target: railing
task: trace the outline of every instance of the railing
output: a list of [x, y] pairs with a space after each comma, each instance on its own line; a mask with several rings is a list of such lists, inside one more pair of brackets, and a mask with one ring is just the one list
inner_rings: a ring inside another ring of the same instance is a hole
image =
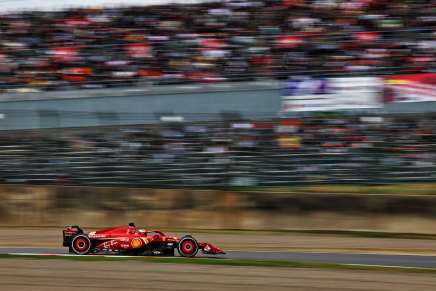
[[[70, 134], [64, 132], [60, 137], [56, 131], [40, 132], [35, 137], [23, 138], [5, 138], [0, 148], [0, 181], [7, 183], [65, 184], [76, 185], [97, 185], [186, 187], [276, 186], [324, 184], [378, 184], [408, 182], [436, 182], [436, 143], [431, 141], [426, 142], [410, 141], [405, 144], [416, 148], [398, 149], [402, 144], [389, 142], [379, 131], [377, 137], [382, 140], [367, 148], [342, 147], [330, 148], [303, 144], [300, 148], [286, 148], [280, 147], [273, 132], [253, 129], [239, 130], [227, 128], [217, 136], [211, 133], [180, 137], [149, 136], [149, 132], [160, 128], [154, 127], [145, 131], [136, 129], [136, 133], [144, 137], [134, 138], [120, 131], [99, 132], [94, 138], [90, 132], [83, 130]], [[257, 141], [251, 145], [239, 145], [247, 136]]]

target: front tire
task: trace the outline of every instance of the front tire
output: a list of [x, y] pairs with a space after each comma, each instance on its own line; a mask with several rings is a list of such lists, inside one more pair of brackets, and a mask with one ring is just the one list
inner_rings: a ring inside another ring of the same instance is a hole
[[88, 254], [91, 250], [92, 248], [92, 244], [88, 236], [84, 234], [79, 234], [72, 238], [70, 245], [70, 251], [75, 254], [78, 255], [84, 255]]
[[184, 236], [179, 242], [177, 247], [179, 255], [183, 257], [195, 257], [199, 249], [198, 244], [196, 240], [190, 236]]

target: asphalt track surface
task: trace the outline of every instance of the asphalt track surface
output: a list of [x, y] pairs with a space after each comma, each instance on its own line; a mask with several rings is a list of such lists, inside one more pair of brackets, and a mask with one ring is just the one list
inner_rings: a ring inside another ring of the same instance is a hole
[[[385, 266], [392, 266], [410, 268], [436, 268], [436, 256], [404, 255], [360, 254], [328, 253], [289, 252], [275, 252], [241, 251], [230, 251], [225, 255], [216, 256], [217, 258], [238, 259], [267, 260], [282, 260], [308, 262], [315, 262], [332, 263], [358, 265]], [[66, 255], [68, 253], [66, 248], [25, 248], [1, 247], [0, 254], [34, 254], [36, 255], [41, 254]], [[199, 256], [205, 257], [203, 254]]]

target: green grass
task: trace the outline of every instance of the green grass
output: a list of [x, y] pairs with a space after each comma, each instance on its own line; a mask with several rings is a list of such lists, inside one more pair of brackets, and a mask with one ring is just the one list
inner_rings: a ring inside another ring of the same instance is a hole
[[[226, 234], [230, 235], [241, 234], [245, 235], [268, 234], [288, 235], [297, 234], [320, 235], [340, 236], [347, 237], [378, 238], [407, 239], [436, 240], [436, 233], [412, 233], [392, 232], [357, 230], [315, 229], [234, 229], [230, 228], [224, 229], [203, 229], [199, 228], [181, 229], [163, 228], [162, 231], [169, 233], [183, 233]], [[48, 226], [21, 226], [8, 225], [4, 226], [0, 226], [0, 228], [27, 229], [56, 229], [60, 230], [64, 228], [64, 226], [58, 226], [54, 225]], [[83, 228], [88, 231], [108, 228], [111, 226], [91, 227], [84, 226]]]
[[246, 235], [267, 234], [277, 234], [288, 235], [297, 234], [320, 235], [332, 236], [351, 237], [374, 238], [410, 239], [431, 240], [436, 240], [436, 234], [424, 233], [413, 233], [391, 232], [356, 230], [341, 230], [329, 229], [325, 230], [319, 229], [257, 229], [219, 229], [215, 230], [207, 229], [193, 229], [183, 230], [177, 229], [168, 232], [204, 233], [213, 234], [242, 234]]
[[414, 233], [406, 233], [386, 232], [370, 231], [348, 230], [284, 230], [280, 232], [295, 233], [312, 234], [323, 235], [327, 235], [344, 236], [351, 237], [374, 238], [382, 238], [403, 239], [411, 239], [432, 240], [436, 240], [436, 234]]
[[325, 269], [348, 270], [358, 270], [379, 271], [400, 272], [429, 273], [436, 273], [436, 269], [428, 268], [415, 268], [386, 266], [358, 265], [315, 262], [286, 261], [284, 260], [258, 260], [211, 258], [161, 258], [157, 257], [153, 258], [147, 257], [119, 257], [115, 256], [111, 257], [99, 256], [49, 256], [27, 255], [0, 254], [0, 259], [24, 259], [47, 260], [64, 260], [75, 261], [96, 262], [107, 261], [105, 262], [116, 261], [130, 261], [148, 263], [186, 264], [205, 265], [230, 266], [270, 267], [293, 268], [308, 268]]
[[320, 185], [310, 186], [268, 187], [234, 187], [233, 190], [238, 191], [247, 192], [280, 193], [307, 194], [349, 194], [392, 195], [436, 195], [436, 183], [405, 183], [403, 184], [375, 185]]

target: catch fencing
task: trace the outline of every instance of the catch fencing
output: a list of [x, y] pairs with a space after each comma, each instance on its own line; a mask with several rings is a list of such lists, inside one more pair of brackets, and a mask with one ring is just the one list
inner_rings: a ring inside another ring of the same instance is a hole
[[[14, 183], [117, 186], [195, 187], [282, 186], [324, 184], [378, 184], [408, 182], [432, 182], [436, 180], [436, 140], [428, 127], [435, 123], [431, 120], [401, 122], [376, 117], [368, 123], [340, 117], [327, 119], [332, 124], [313, 124], [301, 126], [295, 121], [270, 120], [258, 122], [238, 121], [187, 124], [180, 122], [173, 122], [151, 126], [83, 129], [22, 132], [4, 135], [0, 144], [0, 179], [5, 183]], [[309, 119], [302, 119], [307, 123], [315, 121]], [[318, 128], [316, 132], [310, 132], [314, 128]]]

